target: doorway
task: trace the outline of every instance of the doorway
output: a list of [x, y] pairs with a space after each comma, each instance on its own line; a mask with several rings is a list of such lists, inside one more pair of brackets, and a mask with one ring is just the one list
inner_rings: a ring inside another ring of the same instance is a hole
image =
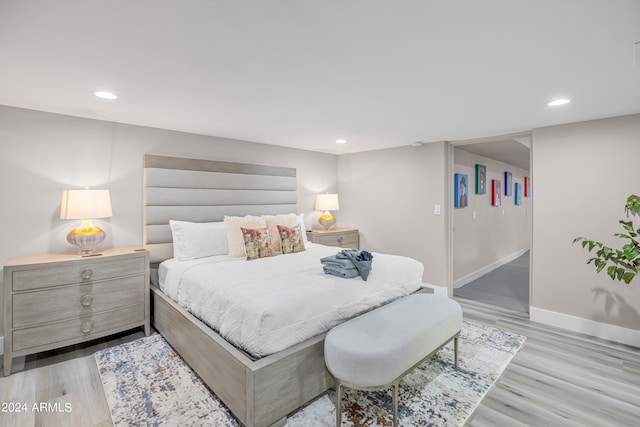
[[[530, 303], [531, 209], [531, 133], [524, 133], [477, 140], [449, 142], [449, 194], [455, 199], [448, 206], [458, 206], [450, 210], [448, 231], [450, 294], [456, 297], [496, 306], [528, 316]], [[455, 200], [457, 182], [467, 182], [465, 206]]]

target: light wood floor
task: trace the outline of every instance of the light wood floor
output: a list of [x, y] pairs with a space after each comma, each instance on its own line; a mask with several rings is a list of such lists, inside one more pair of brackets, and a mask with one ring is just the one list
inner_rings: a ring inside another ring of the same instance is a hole
[[[528, 336], [523, 348], [514, 358], [499, 381], [490, 391], [467, 424], [473, 427], [550, 426], [640, 426], [640, 349], [585, 336], [531, 322], [523, 314], [459, 298], [466, 320], [491, 325]], [[27, 403], [28, 411], [24, 413], [0, 413], [0, 426], [109, 426], [111, 422], [104, 393], [92, 354], [98, 350], [142, 337], [142, 331], [126, 335], [121, 335], [108, 340], [28, 357], [23, 367], [14, 362], [18, 371], [7, 377], [0, 377], [0, 402]], [[34, 412], [31, 405], [42, 402], [58, 403], [63, 412]], [[71, 412], [64, 412], [65, 404], [71, 404]]]
[[465, 320], [491, 325], [527, 336], [527, 341], [519, 353], [514, 357], [498, 382], [489, 392], [467, 424], [472, 427], [519, 426], [601, 426], [605, 427], [624, 426], [640, 426], [640, 349], [611, 342], [531, 322], [521, 313], [506, 310], [460, 298], [455, 298], [462, 304]]

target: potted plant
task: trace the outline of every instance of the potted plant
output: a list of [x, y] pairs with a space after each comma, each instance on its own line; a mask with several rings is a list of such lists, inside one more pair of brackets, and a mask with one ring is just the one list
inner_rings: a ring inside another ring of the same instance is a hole
[[[584, 237], [578, 237], [573, 240], [573, 244], [580, 242], [583, 248], [587, 247], [589, 252], [596, 248], [595, 256], [587, 260], [587, 264], [594, 264], [597, 274], [607, 267], [607, 273], [613, 280], [624, 281], [627, 285], [637, 276], [640, 265], [640, 242], [637, 240], [640, 235], [640, 228], [635, 230], [632, 221], [619, 220], [619, 221], [626, 233], [620, 233], [613, 235], [624, 240], [625, 244], [621, 248], [617, 249], [606, 246], [600, 242], [588, 239]], [[640, 196], [632, 195], [627, 198], [625, 206], [625, 212], [628, 218], [629, 213], [636, 216], [640, 211]]]

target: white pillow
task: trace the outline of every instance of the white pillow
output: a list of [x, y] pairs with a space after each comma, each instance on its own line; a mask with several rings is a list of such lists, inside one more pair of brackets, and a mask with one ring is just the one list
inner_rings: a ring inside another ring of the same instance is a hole
[[304, 214], [302, 213], [297, 216], [298, 223], [300, 226], [303, 238], [304, 243], [308, 242], [304, 220]]
[[217, 255], [224, 255], [228, 253], [228, 246], [226, 228], [224, 222], [218, 222], [198, 223], [183, 221], [170, 220], [169, 223], [172, 231], [173, 241], [174, 258], [180, 261], [195, 259]]
[[279, 225], [284, 226], [290, 228], [298, 224], [298, 218], [296, 214], [290, 213], [292, 214], [268, 215], [264, 215], [260, 216], [265, 220], [267, 227], [271, 229], [271, 234], [273, 237], [272, 241], [274, 250], [278, 253], [282, 253], [280, 238], [280, 234], [277, 226]]
[[224, 222], [226, 226], [226, 231], [228, 243], [228, 254], [233, 257], [245, 257], [246, 253], [243, 236], [241, 228], [251, 229], [264, 228], [266, 227], [266, 223], [264, 219], [260, 217], [248, 215], [244, 217], [224, 216]]

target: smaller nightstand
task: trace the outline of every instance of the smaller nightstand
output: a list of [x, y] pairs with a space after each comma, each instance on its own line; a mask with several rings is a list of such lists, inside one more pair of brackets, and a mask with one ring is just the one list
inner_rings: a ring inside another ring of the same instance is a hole
[[358, 229], [352, 228], [335, 228], [327, 230], [315, 230], [307, 232], [307, 237], [310, 242], [331, 246], [335, 246], [345, 248], [359, 249], [359, 236]]

